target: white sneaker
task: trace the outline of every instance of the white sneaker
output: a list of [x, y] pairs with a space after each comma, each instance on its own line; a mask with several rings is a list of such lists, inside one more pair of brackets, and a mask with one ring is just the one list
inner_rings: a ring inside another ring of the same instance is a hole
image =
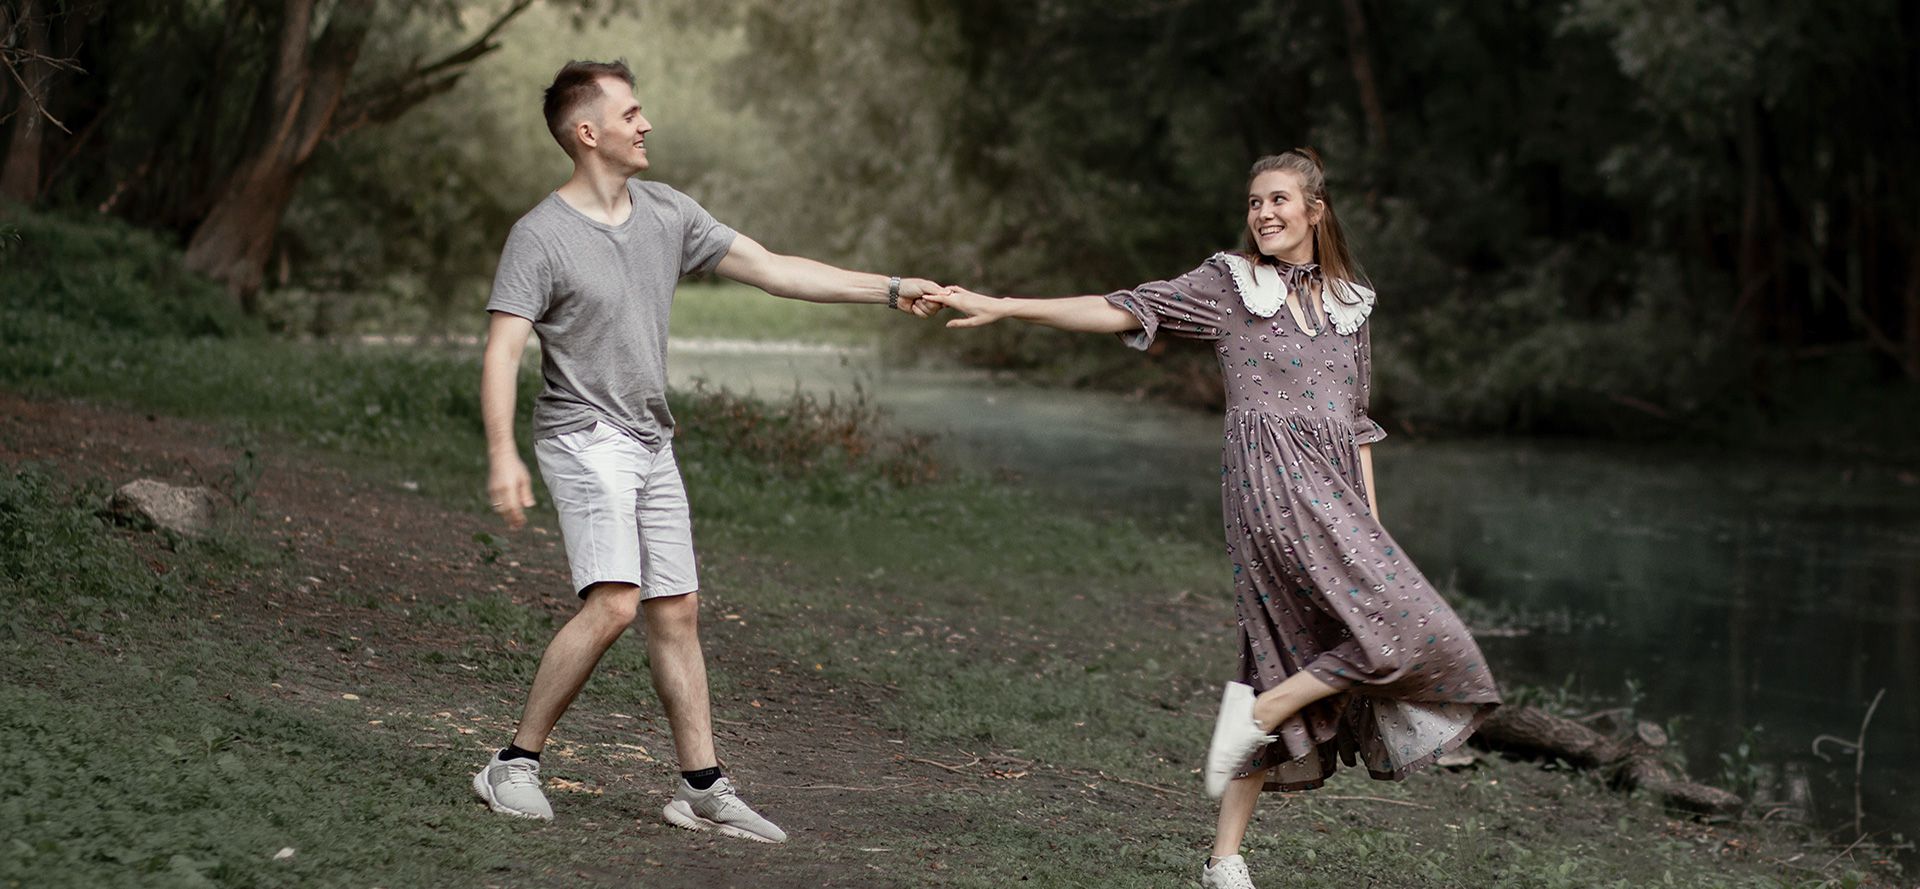
[[518, 817], [548, 821], [554, 820], [552, 810], [541, 789], [540, 764], [536, 760], [521, 758], [501, 760], [497, 751], [488, 764], [473, 777], [473, 788], [493, 811]]
[[697, 790], [683, 779], [679, 780], [675, 796], [663, 809], [663, 816], [669, 823], [691, 830], [716, 830], [727, 835], [761, 842], [784, 843], [788, 837], [783, 830], [758, 814], [740, 799], [729, 779], [722, 777], [706, 790]]
[[1237, 682], [1228, 682], [1225, 688], [1204, 768], [1205, 788], [1209, 797], [1217, 799], [1222, 796], [1236, 771], [1260, 748], [1275, 741], [1275, 737], [1264, 732], [1253, 719], [1255, 694], [1251, 686]]
[[1248, 869], [1242, 856], [1236, 854], [1208, 864], [1203, 868], [1200, 883], [1203, 889], [1255, 889]]

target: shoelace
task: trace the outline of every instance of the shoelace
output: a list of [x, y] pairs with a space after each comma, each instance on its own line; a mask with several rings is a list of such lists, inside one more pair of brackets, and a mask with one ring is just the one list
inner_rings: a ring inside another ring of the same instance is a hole
[[504, 762], [507, 774], [503, 784], [511, 785], [539, 787], [538, 766], [527, 760], [515, 759]]
[[712, 790], [712, 798], [717, 812], [733, 813], [741, 810], [751, 810], [737, 797], [737, 791], [730, 781], [723, 778], [718, 781]]

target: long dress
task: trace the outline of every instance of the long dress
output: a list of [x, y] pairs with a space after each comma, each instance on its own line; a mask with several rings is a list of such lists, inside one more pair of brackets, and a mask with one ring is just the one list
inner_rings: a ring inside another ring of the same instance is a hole
[[[1240, 291], [1254, 287], [1243, 257], [1219, 253], [1185, 276], [1108, 294], [1106, 300], [1138, 317], [1142, 329], [1121, 335], [1129, 345], [1144, 350], [1161, 334], [1213, 341], [1224, 377], [1226, 396], [1221, 474], [1225, 537], [1232, 566], [1240, 640], [1240, 680], [1263, 692], [1301, 669], [1341, 691], [1310, 706], [1278, 727], [1277, 741], [1253, 755], [1239, 775], [1266, 771], [1268, 791], [1321, 787], [1342, 761], [1363, 763], [1374, 778], [1397, 781], [1462, 744], [1500, 699], [1484, 658], [1463, 624], [1372, 514], [1358, 448], [1386, 437], [1367, 413], [1371, 366], [1366, 316], [1373, 304], [1370, 290], [1364, 305], [1332, 302], [1342, 324], [1321, 311], [1312, 336], [1285, 307], [1266, 318], [1251, 312]], [[1300, 284], [1318, 273], [1307, 266], [1282, 268]]]

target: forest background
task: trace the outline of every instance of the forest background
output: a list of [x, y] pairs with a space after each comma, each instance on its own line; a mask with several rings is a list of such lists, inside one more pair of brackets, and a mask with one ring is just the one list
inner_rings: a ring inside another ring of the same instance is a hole
[[[701, 2], [290, 0], [286, 2], [8, 0], [0, 9], [7, 70], [0, 74], [0, 191], [13, 200], [68, 214], [112, 217], [186, 248], [189, 265], [224, 282], [245, 312], [286, 333], [475, 332], [499, 245], [510, 223], [567, 173], [537, 113], [540, 88], [566, 58], [623, 56], [638, 72], [658, 177], [695, 196], [719, 217], [777, 249], [856, 267], [925, 275], [994, 292], [1094, 293], [1177, 274], [1237, 240], [1245, 169], [1259, 155], [1310, 144], [1327, 157], [1335, 204], [1381, 294], [1379, 413], [1401, 429], [1694, 437], [1905, 458], [1920, 415], [1920, 184], [1910, 152], [1920, 141], [1920, 7], [1888, 0], [1846, 3], [1583, 0], [1561, 4], [1166, 0]], [[1178, 349], [1144, 364], [1100, 342], [1012, 326], [961, 339], [918, 329], [895, 355], [939, 352], [1057, 384], [1117, 387], [1202, 406], [1219, 399], [1209, 352]]]

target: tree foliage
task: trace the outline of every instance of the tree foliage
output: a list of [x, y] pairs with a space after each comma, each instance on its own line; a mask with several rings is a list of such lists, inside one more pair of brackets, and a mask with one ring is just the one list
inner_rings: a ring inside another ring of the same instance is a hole
[[[854, 266], [924, 274], [1004, 292], [1096, 292], [1178, 274], [1239, 238], [1244, 170], [1259, 155], [1310, 144], [1326, 156], [1337, 209], [1383, 299], [1376, 332], [1383, 408], [1410, 424], [1577, 430], [1699, 422], [1737, 410], [1790, 411], [1808, 378], [1856, 391], [1913, 392], [1920, 377], [1920, 177], [1908, 156], [1920, 133], [1920, 6], [1885, 0], [1832, 5], [1793, 0], [1572, 0], [1566, 3], [1244, 0], [899, 0], [572, 2], [534, 9], [491, 37], [501, 50], [462, 56], [516, 0], [443, 0], [423, 6], [381, 1], [342, 103], [345, 123], [306, 160], [269, 260], [267, 309], [324, 332], [373, 302], [429, 315], [475, 305], [507, 225], [566, 174], [538, 119], [538, 90], [567, 58], [627, 56], [654, 124], [655, 171], [770, 247]], [[80, 25], [76, 72], [56, 73], [48, 109], [74, 132], [47, 131], [36, 154], [39, 201], [101, 210], [188, 241], [258, 138], [289, 0], [159, 1], [111, 8], [79, 0], [15, 0], [63, 22], [35, 45], [53, 46]], [[937, 341], [968, 360], [1205, 402], [1218, 387], [1205, 351], [1176, 349], [1144, 365], [1109, 344], [1009, 326]], [[9, 146], [22, 134], [20, 90], [0, 94]], [[357, 1], [317, 0], [314, 33]], [[0, 43], [19, 57], [26, 32], [0, 20]], [[436, 59], [472, 73], [454, 84]], [[354, 97], [438, 98], [387, 105]]]

